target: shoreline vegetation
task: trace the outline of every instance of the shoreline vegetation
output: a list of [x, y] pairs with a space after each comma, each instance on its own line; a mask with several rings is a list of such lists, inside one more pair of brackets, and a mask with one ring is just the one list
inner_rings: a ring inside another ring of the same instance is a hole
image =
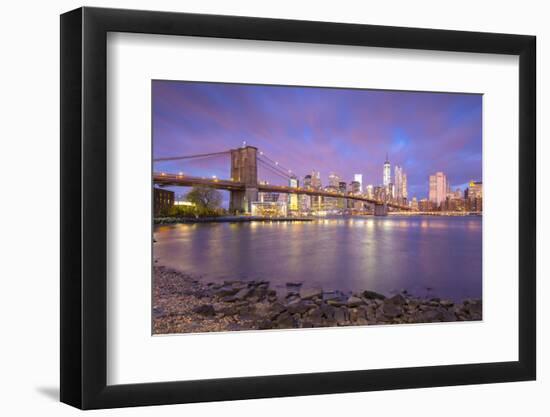
[[320, 288], [304, 288], [301, 282], [287, 282], [285, 290], [270, 289], [270, 282], [263, 280], [232, 280], [221, 283], [207, 282], [163, 266], [154, 266], [153, 330], [153, 334], [164, 334], [251, 330], [307, 328], [445, 322], [482, 320], [482, 301], [478, 299], [468, 299], [458, 302], [436, 298], [418, 298], [405, 291], [389, 296], [368, 290], [357, 292], [327, 291]]

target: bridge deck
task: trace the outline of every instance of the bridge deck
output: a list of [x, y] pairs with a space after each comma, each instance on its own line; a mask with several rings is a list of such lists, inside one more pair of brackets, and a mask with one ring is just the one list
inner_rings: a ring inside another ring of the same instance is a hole
[[[183, 175], [162, 173], [153, 173], [153, 183], [163, 186], [186, 186], [203, 185], [218, 189], [222, 189], [232, 191], [241, 191], [246, 189], [245, 184], [240, 182], [224, 179], [195, 177]], [[322, 190], [309, 189], [298, 187], [281, 186], [268, 184], [258, 184], [257, 189], [261, 192], [273, 192], [337, 198], [344, 198], [379, 205], [383, 205], [384, 201], [368, 198], [363, 196], [350, 193], [333, 192]], [[410, 207], [388, 202], [387, 206], [392, 208], [409, 211]]]

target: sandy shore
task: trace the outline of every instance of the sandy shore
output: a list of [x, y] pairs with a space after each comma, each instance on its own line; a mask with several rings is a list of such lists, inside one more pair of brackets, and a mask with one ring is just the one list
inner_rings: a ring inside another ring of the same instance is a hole
[[248, 281], [238, 280], [221, 283], [209, 283], [161, 266], [154, 266], [153, 334], [188, 333], [245, 330], [304, 328], [342, 326], [421, 323], [482, 320], [482, 302], [477, 299], [470, 299], [457, 303], [437, 298], [424, 299], [416, 298], [405, 292], [391, 296], [387, 296], [368, 290], [356, 293], [347, 293], [317, 289], [302, 289], [300, 283], [287, 283], [286, 291], [277, 291], [271, 288], [268, 281]]

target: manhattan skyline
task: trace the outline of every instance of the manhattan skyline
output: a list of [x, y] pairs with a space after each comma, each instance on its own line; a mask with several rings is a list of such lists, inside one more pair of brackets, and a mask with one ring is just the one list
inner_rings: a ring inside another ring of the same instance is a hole
[[[382, 183], [382, 168], [387, 153], [392, 166], [401, 165], [407, 173], [409, 197], [426, 198], [428, 193], [428, 177], [435, 172], [444, 170], [453, 188], [465, 188], [470, 180], [482, 178], [482, 95], [466, 94], [275, 86], [169, 81], [154, 81], [152, 90], [153, 112], [153, 158], [220, 151], [241, 146], [243, 142], [261, 149], [293, 171], [300, 181], [313, 170], [320, 171], [323, 184], [327, 184], [329, 174], [334, 171], [347, 183], [351, 182], [355, 174], [363, 174], [363, 188], [368, 184], [378, 185]], [[185, 170], [195, 175], [228, 177], [227, 164], [214, 161], [199, 161], [182, 165], [181, 162], [163, 162], [161, 168], [174, 172]]]

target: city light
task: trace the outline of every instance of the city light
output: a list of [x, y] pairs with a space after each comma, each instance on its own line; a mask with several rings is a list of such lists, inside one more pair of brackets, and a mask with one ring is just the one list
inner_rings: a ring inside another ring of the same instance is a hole
[[[413, 215], [426, 214], [442, 216], [459, 216], [482, 213], [482, 182], [471, 180], [465, 190], [457, 189], [451, 190], [450, 182], [442, 171], [429, 176], [427, 183], [428, 198], [417, 200], [416, 196], [409, 200], [408, 195], [407, 173], [404, 166], [391, 164], [387, 156], [381, 167], [380, 185], [370, 184], [363, 185], [363, 174], [355, 173], [348, 183], [338, 173], [332, 172], [328, 175], [328, 185], [323, 186], [319, 171], [313, 170], [301, 180], [294, 174], [292, 169], [281, 167], [289, 176], [287, 185], [272, 185], [267, 181], [257, 180], [258, 184], [252, 195], [244, 193], [246, 209], [243, 213], [251, 214], [252, 203], [275, 202], [283, 204], [286, 210], [278, 206], [263, 205], [257, 206], [255, 211], [271, 217], [283, 216], [371, 215], [379, 216], [396, 215]], [[233, 193], [236, 187], [248, 187], [249, 183], [243, 175], [250, 160], [247, 151], [249, 147], [243, 149], [243, 163], [238, 180], [232, 175], [229, 180], [219, 179], [217, 175], [211, 175], [212, 178], [185, 176], [182, 170], [175, 174], [168, 174], [163, 171], [154, 175], [164, 178], [161, 184], [191, 186], [195, 184], [208, 185], [210, 181], [218, 189], [226, 189]], [[280, 162], [265, 157], [262, 164], [269, 164], [273, 167], [281, 166]], [[269, 199], [265, 200], [264, 195], [270, 195]], [[240, 181], [235, 184], [223, 184]], [[258, 151], [261, 156], [264, 151]]]

